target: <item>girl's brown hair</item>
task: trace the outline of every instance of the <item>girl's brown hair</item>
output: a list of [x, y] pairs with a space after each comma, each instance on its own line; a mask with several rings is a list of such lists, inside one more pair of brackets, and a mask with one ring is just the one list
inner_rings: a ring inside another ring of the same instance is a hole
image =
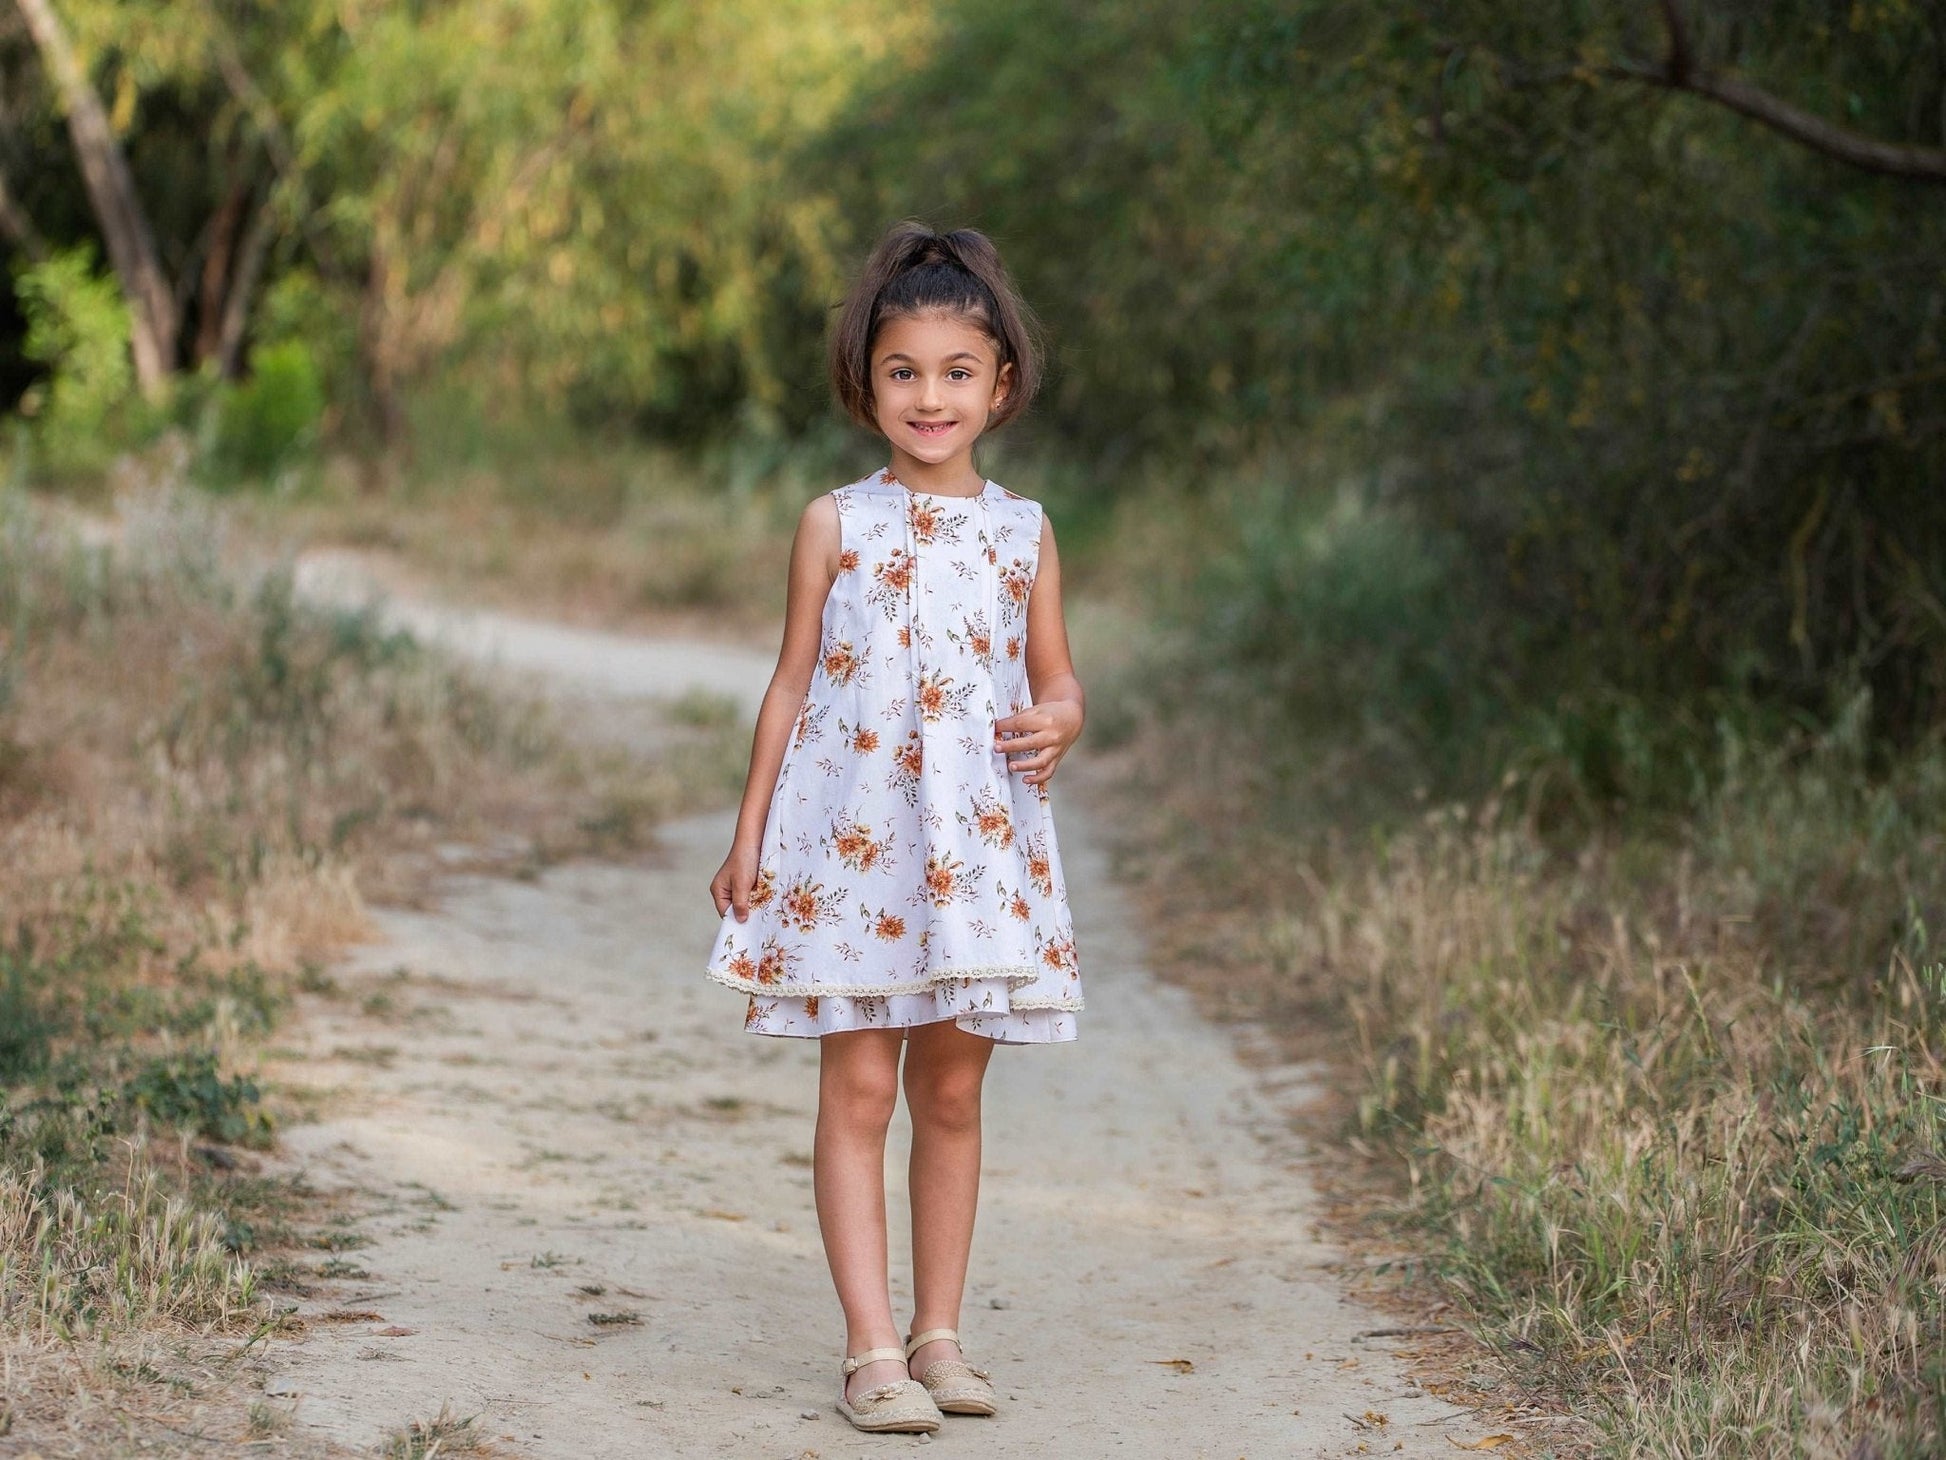
[[879, 241], [840, 310], [830, 341], [828, 364], [834, 395], [854, 421], [869, 428], [875, 426], [871, 380], [871, 351], [882, 325], [892, 319], [942, 311], [974, 322], [996, 345], [999, 367], [1013, 366], [1007, 395], [993, 414], [988, 426], [1000, 427], [1026, 409], [1039, 389], [1042, 374], [1036, 327], [1031, 312], [1017, 293], [991, 240], [975, 229], [958, 229], [943, 235], [914, 220], [895, 225]]

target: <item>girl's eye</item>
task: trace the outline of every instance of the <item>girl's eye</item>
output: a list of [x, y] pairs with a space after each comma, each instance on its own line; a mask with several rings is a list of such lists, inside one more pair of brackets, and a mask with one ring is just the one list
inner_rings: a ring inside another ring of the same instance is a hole
[[913, 373], [908, 367], [895, 367], [891, 372], [891, 379], [902, 381], [912, 378]]
[[961, 368], [957, 368], [949, 373], [949, 377], [962, 380], [967, 379], [971, 379], [971, 372]]

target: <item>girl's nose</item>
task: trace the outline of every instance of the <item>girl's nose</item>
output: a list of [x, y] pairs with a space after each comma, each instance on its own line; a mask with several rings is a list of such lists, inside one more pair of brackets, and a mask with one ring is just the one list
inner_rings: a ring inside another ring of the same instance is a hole
[[936, 407], [941, 404], [939, 381], [933, 377], [928, 377], [923, 381], [920, 405], [924, 408]]

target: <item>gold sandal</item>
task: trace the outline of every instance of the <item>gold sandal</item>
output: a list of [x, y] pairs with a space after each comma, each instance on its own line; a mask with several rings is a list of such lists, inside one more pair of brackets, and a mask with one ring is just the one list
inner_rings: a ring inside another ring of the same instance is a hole
[[[991, 1416], [997, 1414], [997, 1397], [990, 1383], [990, 1375], [959, 1358], [934, 1361], [918, 1378], [940, 1412], [945, 1414]], [[909, 1337], [904, 1348], [907, 1359], [924, 1345], [938, 1341], [950, 1341], [958, 1347], [959, 1335], [952, 1329], [934, 1329]]]
[[844, 1382], [859, 1369], [875, 1361], [901, 1361], [906, 1357], [899, 1349], [886, 1347], [867, 1351], [844, 1359], [837, 1408], [857, 1430], [874, 1433], [933, 1433], [941, 1427], [941, 1413], [927, 1389], [909, 1377], [875, 1387], [859, 1395], [855, 1401], [846, 1397]]

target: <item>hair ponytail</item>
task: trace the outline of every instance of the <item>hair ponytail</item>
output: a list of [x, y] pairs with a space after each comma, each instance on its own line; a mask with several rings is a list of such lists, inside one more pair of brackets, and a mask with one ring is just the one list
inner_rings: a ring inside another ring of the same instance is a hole
[[943, 234], [909, 219], [893, 226], [881, 237], [840, 309], [831, 337], [828, 364], [834, 394], [853, 420], [870, 428], [874, 423], [870, 356], [879, 330], [891, 319], [938, 312], [959, 316], [975, 324], [994, 342], [1000, 367], [1013, 367], [1007, 394], [989, 424], [996, 428], [1024, 411], [1039, 389], [1042, 371], [1035, 320], [1014, 286], [991, 240], [976, 229], [958, 229]]

